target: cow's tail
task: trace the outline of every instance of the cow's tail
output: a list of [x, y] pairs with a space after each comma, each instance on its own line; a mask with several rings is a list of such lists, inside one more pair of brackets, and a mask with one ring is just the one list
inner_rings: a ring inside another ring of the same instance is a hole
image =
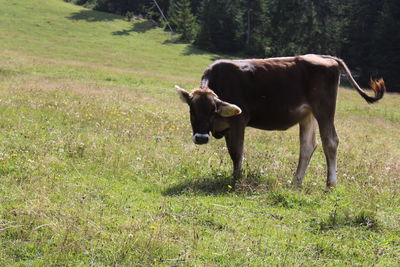
[[383, 79], [381, 78], [377, 80], [372, 80], [371, 78], [370, 85], [371, 89], [374, 91], [375, 95], [374, 97], [369, 96], [357, 83], [354, 79], [348, 67], [342, 59], [336, 57], [326, 56], [326, 58], [329, 58], [335, 60], [345, 72], [349, 80], [353, 86], [362, 97], [369, 103], [373, 103], [379, 100], [383, 97], [385, 90], [386, 92], [386, 87]]

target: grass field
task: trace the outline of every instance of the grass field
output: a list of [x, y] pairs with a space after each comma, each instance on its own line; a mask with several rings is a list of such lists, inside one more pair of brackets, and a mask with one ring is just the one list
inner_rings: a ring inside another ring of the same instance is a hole
[[354, 91], [342, 88], [339, 94], [336, 122], [340, 143], [338, 157], [338, 186], [330, 192], [324, 192], [326, 165], [321, 146], [317, 148], [306, 175], [302, 192], [291, 189], [290, 183], [296, 167], [299, 149], [298, 126], [284, 132], [268, 132], [248, 129], [246, 133], [244, 167], [247, 173], [234, 190], [230, 184], [231, 163], [223, 141], [214, 139], [207, 147], [192, 144], [188, 108], [180, 102], [173, 88], [174, 84], [191, 89], [197, 86], [203, 71], [212, 60], [221, 56], [203, 52], [187, 45], [172, 42], [173, 37], [145, 21], [126, 22], [120, 17], [88, 10], [59, 0], [0, 0], [0, 266], [35, 266], [63, 265], [74, 266], [267, 266], [271, 265], [398, 266], [400, 262], [400, 96], [387, 94], [379, 104], [369, 105]]

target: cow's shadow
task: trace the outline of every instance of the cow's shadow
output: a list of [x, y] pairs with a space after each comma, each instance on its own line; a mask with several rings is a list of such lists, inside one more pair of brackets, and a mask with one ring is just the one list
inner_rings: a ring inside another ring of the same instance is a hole
[[232, 193], [248, 193], [252, 194], [255, 191], [264, 190], [266, 189], [266, 185], [260, 181], [260, 176], [256, 176], [247, 174], [240, 180], [235, 183], [233, 177], [227, 174], [214, 174], [214, 173], [207, 176], [194, 179], [193, 178], [171, 186], [162, 191], [162, 195], [167, 196], [174, 196], [187, 194], [204, 195], [222, 195]]
[[194, 179], [186, 180], [178, 184], [175, 184], [165, 189], [162, 193], [165, 196], [173, 196], [186, 194], [207, 195], [217, 195], [226, 194], [233, 190], [234, 186], [232, 184], [233, 180], [231, 176], [217, 176], [215, 177], [209, 176], [207, 177], [201, 177]]

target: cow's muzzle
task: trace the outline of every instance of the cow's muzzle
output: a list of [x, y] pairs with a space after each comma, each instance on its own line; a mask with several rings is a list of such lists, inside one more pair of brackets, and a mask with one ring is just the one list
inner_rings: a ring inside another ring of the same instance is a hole
[[203, 144], [207, 144], [210, 140], [210, 135], [208, 134], [201, 134], [197, 133], [193, 135], [192, 139], [194, 143], [199, 145]]

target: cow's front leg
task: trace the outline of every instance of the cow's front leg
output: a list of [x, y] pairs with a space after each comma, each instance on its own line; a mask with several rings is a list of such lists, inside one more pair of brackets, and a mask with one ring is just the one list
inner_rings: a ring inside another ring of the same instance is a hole
[[225, 138], [228, 150], [231, 158], [233, 162], [233, 183], [235, 184], [237, 180], [241, 179], [242, 171], [243, 150], [244, 138], [244, 127], [231, 127], [227, 134], [226, 133]]

